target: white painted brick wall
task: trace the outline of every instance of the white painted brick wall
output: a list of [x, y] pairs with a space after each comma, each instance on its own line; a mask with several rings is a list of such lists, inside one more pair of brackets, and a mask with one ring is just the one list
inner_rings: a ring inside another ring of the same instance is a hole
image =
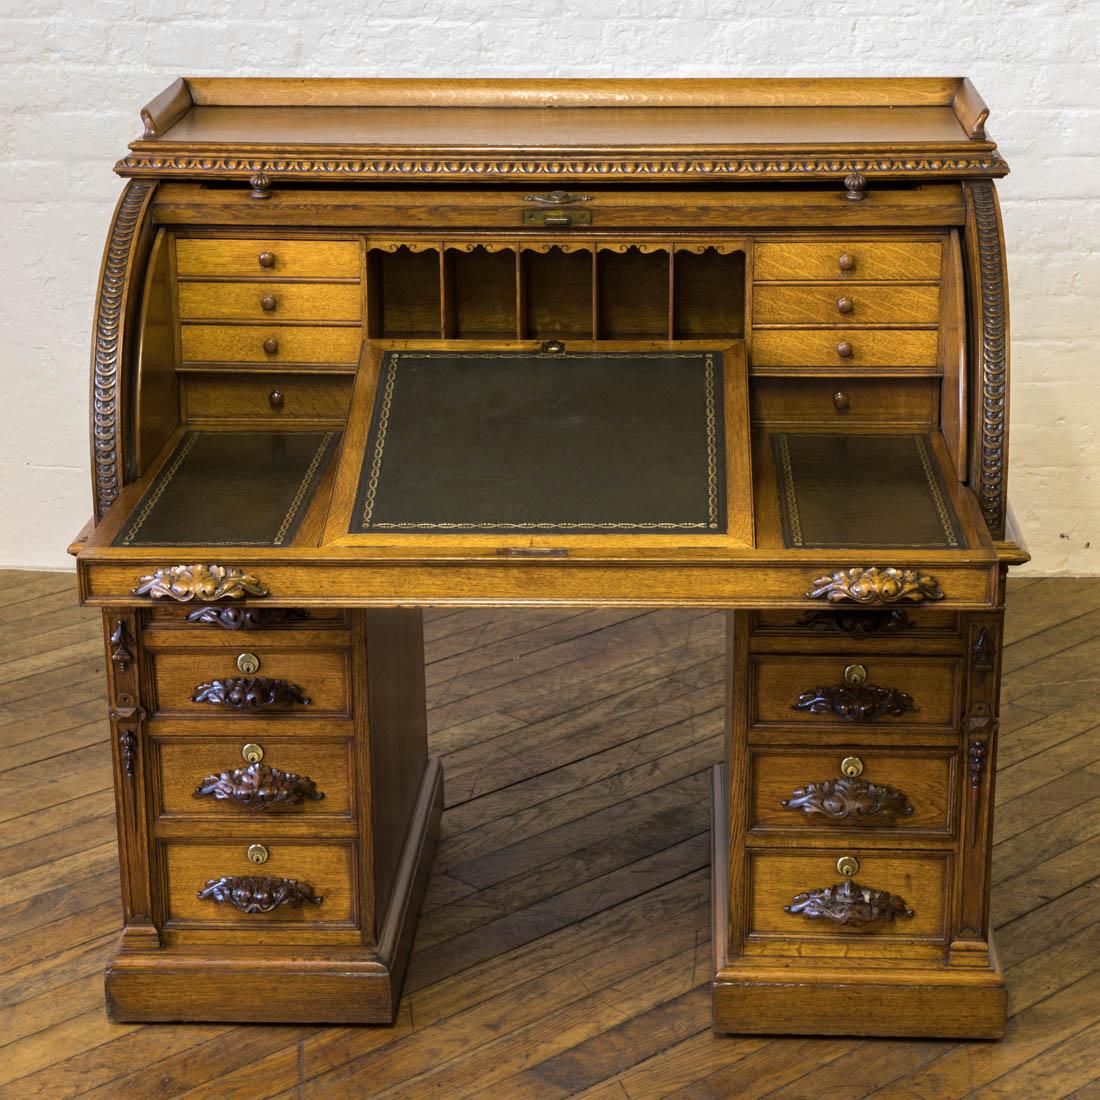
[[999, 186], [1006, 218], [1012, 295], [1013, 373], [1011, 497], [1035, 557], [1031, 572], [1100, 573], [1100, 487], [1094, 471], [1100, 410], [1100, 251], [1100, 4], [1095, 0], [793, 0], [686, 0], [664, 5], [636, 0], [433, 0], [338, 0], [325, 6], [309, 0], [0, 0], [0, 518], [0, 566], [64, 566], [64, 547], [90, 512], [87, 429], [88, 354], [93, 292], [108, 218], [121, 186], [110, 167], [139, 129], [137, 109], [178, 75], [602, 76], [899, 75], [969, 75], [992, 108], [990, 129], [1015, 171]]

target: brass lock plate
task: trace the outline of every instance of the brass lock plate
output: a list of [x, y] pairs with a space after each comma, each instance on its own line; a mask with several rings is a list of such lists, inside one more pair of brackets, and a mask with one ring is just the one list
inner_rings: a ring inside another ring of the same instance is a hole
[[259, 865], [265, 863], [269, 856], [268, 850], [263, 844], [252, 844], [247, 849], [246, 854], [248, 859], [255, 864]]
[[253, 764], [259, 763], [263, 759], [264, 753], [263, 747], [255, 743], [247, 743], [242, 748], [241, 752], [242, 756], [248, 763]]
[[259, 669], [261, 663], [259, 657], [252, 653], [244, 652], [237, 657], [236, 664], [239, 671], [246, 675], [254, 675]]
[[529, 209], [523, 211], [523, 223], [524, 227], [566, 228], [588, 226], [592, 225], [592, 215], [590, 210], [586, 209]]

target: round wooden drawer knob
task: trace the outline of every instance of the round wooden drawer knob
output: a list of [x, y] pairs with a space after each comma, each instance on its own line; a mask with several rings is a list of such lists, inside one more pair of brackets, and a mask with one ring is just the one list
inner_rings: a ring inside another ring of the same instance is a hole
[[264, 311], [271, 312], [275, 310], [277, 303], [275, 296], [270, 294], [267, 294], [262, 297], [260, 301], [261, 307]]
[[847, 359], [852, 357], [854, 350], [852, 344], [846, 341], [839, 342], [836, 349], [839, 357]]
[[851, 299], [846, 297], [842, 297], [837, 300], [837, 308], [839, 313], [844, 314], [852, 314], [854, 307], [854, 305]]
[[268, 336], [263, 342], [263, 350], [268, 354], [274, 354], [278, 352], [278, 339], [274, 336]]
[[841, 271], [845, 272], [849, 272], [855, 269], [856, 265], [856, 258], [850, 254], [844, 253], [839, 255], [838, 260], [838, 266]]
[[847, 410], [850, 406], [850, 399], [847, 393], [838, 390], [833, 396], [834, 407], [839, 411]]
[[274, 267], [276, 260], [275, 254], [268, 251], [264, 251], [259, 254], [258, 259], [259, 265], [263, 268], [270, 268]]
[[274, 390], [269, 395], [269, 402], [272, 407], [277, 409], [283, 407], [284, 403], [284, 394], [278, 390]]

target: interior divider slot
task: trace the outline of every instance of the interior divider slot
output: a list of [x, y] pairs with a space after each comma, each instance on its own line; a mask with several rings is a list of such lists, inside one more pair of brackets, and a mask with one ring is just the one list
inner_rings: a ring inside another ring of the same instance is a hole
[[443, 336], [449, 339], [482, 339], [489, 340], [512, 339], [517, 335], [516, 248], [505, 245], [447, 245], [444, 251], [443, 286]]
[[372, 337], [386, 339], [438, 339], [442, 333], [442, 296], [441, 249], [435, 245], [426, 246], [401, 244], [393, 246], [372, 247], [368, 255], [367, 281], [368, 299], [368, 331]]
[[669, 268], [671, 251], [668, 246], [630, 245], [614, 245], [600, 248], [597, 255], [597, 332], [600, 339], [634, 339], [663, 340], [669, 337]]
[[590, 340], [594, 338], [595, 330], [593, 287], [594, 283], [594, 254], [590, 247], [577, 248], [552, 245], [523, 249], [520, 258], [522, 337], [533, 339], [552, 338]]
[[744, 334], [745, 292], [745, 253], [740, 250], [728, 250], [718, 247], [678, 247], [674, 254], [672, 300], [672, 338], [679, 339], [741, 338]]

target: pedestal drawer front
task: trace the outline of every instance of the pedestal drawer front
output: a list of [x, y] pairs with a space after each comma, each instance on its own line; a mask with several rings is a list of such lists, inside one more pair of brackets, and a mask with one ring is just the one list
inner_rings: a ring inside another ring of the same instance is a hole
[[276, 320], [309, 321], [358, 321], [362, 312], [362, 295], [359, 283], [332, 284], [241, 282], [180, 282], [178, 286], [179, 313], [182, 320], [205, 319], [236, 319], [259, 322]]
[[[840, 848], [818, 851], [757, 851], [750, 853], [750, 927], [752, 934], [783, 936], [827, 936], [943, 939], [945, 932], [946, 896], [950, 885], [948, 853], [882, 853], [871, 850]], [[842, 860], [853, 872], [850, 876], [837, 869]]]
[[938, 357], [938, 334], [937, 330], [891, 329], [756, 329], [753, 334], [752, 361], [753, 367], [781, 367], [826, 366], [846, 370], [864, 367], [935, 367]]
[[152, 653], [152, 667], [157, 713], [217, 719], [300, 715], [308, 717], [350, 713], [348, 658], [345, 650], [275, 650], [243, 644], [239, 653], [232, 649], [177, 651], [165, 650]]
[[827, 834], [835, 829], [918, 830], [949, 834], [954, 818], [954, 771], [957, 754], [949, 750], [894, 752], [858, 746], [828, 751], [789, 749], [757, 749], [751, 752], [752, 828], [759, 831], [811, 830]]
[[209, 325], [188, 323], [181, 326], [181, 346], [183, 360], [189, 362], [277, 363], [282, 362], [355, 365], [359, 355], [362, 334], [360, 326], [337, 327], [282, 325]]
[[350, 815], [352, 809], [350, 743], [344, 740], [275, 737], [258, 733], [251, 736], [247, 728], [211, 739], [184, 738], [159, 740], [157, 748], [161, 814], [197, 816], [227, 820], [256, 822], [260, 828], [274, 817], [329, 817]]
[[[298, 842], [282, 839], [266, 842], [243, 839], [213, 842], [168, 842], [163, 847], [167, 881], [166, 918], [170, 923], [256, 925], [352, 924], [356, 918], [353, 842]], [[257, 863], [248, 850], [263, 852], [264, 862]]]
[[820, 324], [843, 325], [882, 324], [929, 324], [937, 322], [939, 314], [939, 287], [931, 285], [864, 285], [839, 283], [800, 286], [759, 284], [753, 292], [753, 324]]
[[937, 241], [844, 239], [840, 237], [825, 241], [780, 241], [757, 243], [754, 252], [754, 281], [789, 280], [939, 280], [941, 273], [941, 244]]
[[959, 638], [958, 622], [955, 613], [931, 609], [867, 609], [853, 608], [803, 611], [783, 610], [762, 610], [753, 615], [753, 639], [774, 638], [787, 640], [788, 646], [795, 639], [835, 642], [839, 645], [862, 639], [909, 641], [930, 637], [953, 639]]
[[357, 241], [258, 238], [225, 239], [203, 238], [177, 238], [175, 244], [177, 274], [183, 276], [221, 276], [315, 278], [358, 278], [360, 271], [360, 247]]
[[752, 418], [755, 423], [830, 426], [842, 431], [847, 423], [926, 426], [934, 421], [936, 379], [883, 379], [848, 377], [781, 379], [756, 378], [752, 380], [750, 396]]
[[182, 401], [186, 418], [193, 420], [344, 420], [350, 400], [351, 378], [311, 375], [245, 374], [189, 374], [182, 375]]
[[897, 657], [852, 653], [824, 656], [756, 654], [751, 658], [752, 680], [752, 714], [754, 726], [786, 725], [855, 728], [910, 727], [954, 728], [959, 716], [960, 661], [947, 657]]

